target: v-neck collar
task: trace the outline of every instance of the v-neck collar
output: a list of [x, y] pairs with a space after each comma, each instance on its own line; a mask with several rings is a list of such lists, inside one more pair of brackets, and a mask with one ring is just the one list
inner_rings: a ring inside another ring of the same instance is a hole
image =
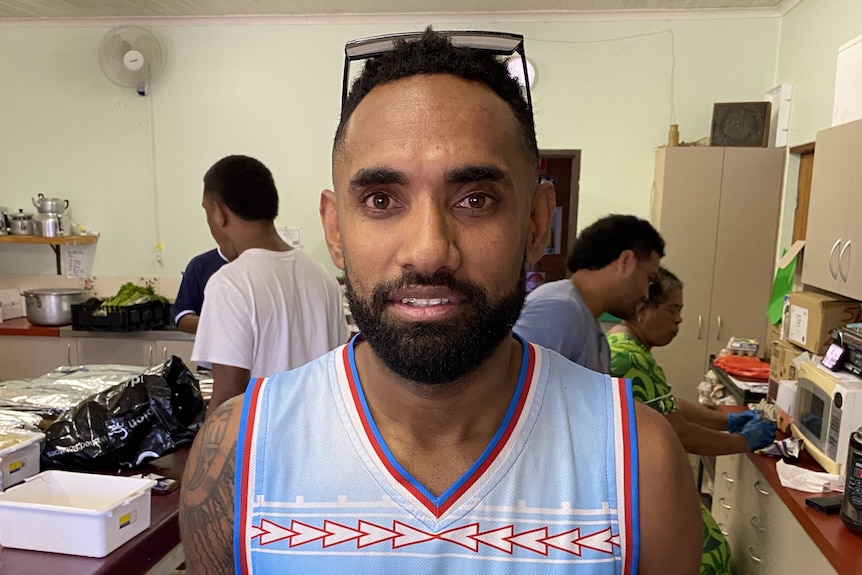
[[468, 492], [499, 457], [522, 417], [527, 398], [534, 381], [534, 373], [536, 365], [536, 349], [515, 334], [522, 347], [522, 359], [515, 391], [500, 426], [481, 455], [465, 473], [441, 495], [436, 496], [417, 480], [395, 459], [372, 417], [360, 380], [355, 359], [355, 346], [362, 336], [358, 333], [344, 349], [342, 355], [353, 405], [362, 427], [365, 438], [388, 473], [422, 505], [438, 519]]

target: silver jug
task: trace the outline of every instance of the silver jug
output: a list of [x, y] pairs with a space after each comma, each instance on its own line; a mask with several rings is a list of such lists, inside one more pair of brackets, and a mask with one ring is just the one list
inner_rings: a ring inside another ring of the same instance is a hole
[[37, 209], [39, 213], [46, 214], [61, 214], [69, 207], [69, 199], [64, 200], [59, 198], [48, 198], [43, 195], [45, 194], [38, 193], [38, 199], [32, 197], [32, 203]]
[[9, 232], [13, 235], [33, 235], [33, 224], [32, 215], [23, 213], [23, 209], [19, 209], [19, 212], [9, 217], [9, 226], [10, 224]]
[[0, 206], [0, 235], [8, 235], [8, 223], [7, 208]]
[[38, 213], [33, 218], [33, 230], [35, 235], [41, 237], [60, 237], [68, 234], [63, 225], [63, 217], [61, 214], [47, 213]]

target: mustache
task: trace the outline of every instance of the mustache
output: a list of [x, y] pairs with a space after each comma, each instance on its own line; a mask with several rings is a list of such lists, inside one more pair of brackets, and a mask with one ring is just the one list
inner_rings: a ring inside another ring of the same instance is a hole
[[377, 309], [381, 309], [388, 304], [392, 292], [412, 286], [425, 286], [444, 287], [463, 296], [466, 300], [483, 302], [486, 298], [484, 290], [477, 283], [458, 279], [450, 272], [441, 271], [430, 274], [411, 272], [405, 272], [398, 278], [376, 285], [372, 292], [371, 303]]

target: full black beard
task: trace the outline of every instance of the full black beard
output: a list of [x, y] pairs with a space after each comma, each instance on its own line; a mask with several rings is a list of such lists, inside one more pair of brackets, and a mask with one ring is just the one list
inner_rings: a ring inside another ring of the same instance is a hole
[[[370, 302], [359, 299], [349, 279], [349, 273], [345, 268], [345, 289], [352, 316], [363, 337], [386, 366], [406, 380], [427, 384], [441, 384], [453, 382], [476, 370], [492, 353], [509, 334], [520, 314], [526, 295], [526, 279], [522, 272], [516, 285], [496, 303], [491, 304], [485, 290], [476, 283], [458, 280], [450, 273], [421, 274], [406, 272], [398, 279], [375, 286]], [[407, 323], [387, 317], [390, 295], [395, 290], [413, 285], [445, 287], [462, 295], [470, 311], [466, 316], [449, 322]]]

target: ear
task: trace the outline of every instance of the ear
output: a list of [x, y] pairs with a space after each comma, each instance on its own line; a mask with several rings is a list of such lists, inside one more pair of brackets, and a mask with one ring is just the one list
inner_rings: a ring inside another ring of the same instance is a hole
[[637, 305], [634, 317], [636, 321], [645, 310], [647, 306], [646, 302], [641, 301]]
[[628, 249], [622, 251], [616, 261], [619, 273], [625, 277], [629, 276], [636, 270], [638, 263], [637, 256], [633, 250]]
[[213, 214], [212, 218], [215, 225], [220, 228], [224, 228], [227, 224], [232, 214], [230, 212], [227, 208], [221, 201], [215, 200], [213, 203]]
[[336, 267], [342, 270], [345, 268], [344, 263], [343, 249], [339, 224], [336, 199], [333, 191], [324, 189], [321, 193], [319, 211], [327, 245], [332, 260]]
[[533, 195], [531, 206], [530, 219], [525, 255], [526, 263], [534, 264], [543, 256], [550, 237], [550, 225], [552, 214], [556, 206], [556, 198], [554, 184], [549, 181], [544, 181], [537, 186]]

